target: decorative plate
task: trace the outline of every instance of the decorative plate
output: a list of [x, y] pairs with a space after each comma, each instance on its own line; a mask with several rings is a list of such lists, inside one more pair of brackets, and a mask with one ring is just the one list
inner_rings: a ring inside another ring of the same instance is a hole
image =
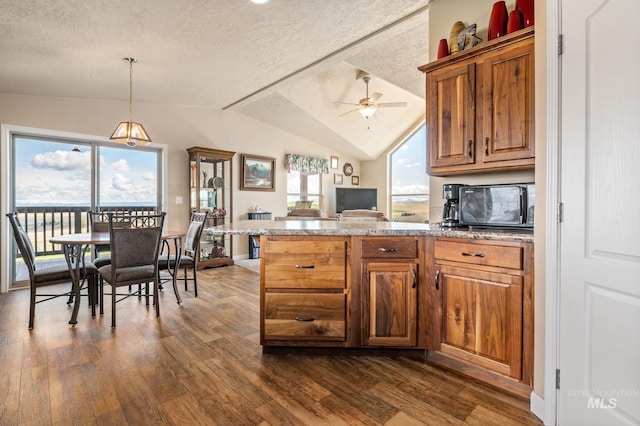
[[349, 163], [345, 163], [343, 167], [343, 171], [346, 176], [351, 176], [353, 173], [353, 166]]

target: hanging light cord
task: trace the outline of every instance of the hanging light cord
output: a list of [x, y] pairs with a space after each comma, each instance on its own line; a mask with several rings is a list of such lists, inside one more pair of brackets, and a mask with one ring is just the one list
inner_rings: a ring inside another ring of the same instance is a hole
[[137, 61], [133, 58], [125, 58], [125, 60], [129, 62], [130, 68], [130, 75], [129, 96], [129, 123], [133, 122], [132, 115], [132, 101], [133, 79], [133, 63]]

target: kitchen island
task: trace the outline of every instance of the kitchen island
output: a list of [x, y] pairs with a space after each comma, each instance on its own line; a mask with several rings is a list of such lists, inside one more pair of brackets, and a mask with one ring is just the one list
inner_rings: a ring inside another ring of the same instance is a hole
[[494, 384], [528, 398], [533, 375], [533, 234], [515, 232], [454, 230], [426, 224], [391, 222], [303, 221], [269, 221], [251, 220], [210, 228], [209, 232], [242, 235], [260, 235], [261, 257], [260, 340], [266, 353], [295, 348], [321, 352], [326, 349], [375, 353], [392, 350], [400, 354], [416, 353], [425, 358]]

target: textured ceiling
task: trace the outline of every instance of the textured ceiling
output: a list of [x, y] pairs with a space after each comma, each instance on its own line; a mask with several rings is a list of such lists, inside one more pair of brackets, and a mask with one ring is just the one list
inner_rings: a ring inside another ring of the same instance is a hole
[[[128, 71], [121, 58], [131, 56], [140, 60], [134, 67], [134, 102], [200, 106], [236, 111], [364, 160], [374, 158], [424, 115], [424, 79], [416, 67], [428, 61], [428, 0], [272, 0], [264, 5], [256, 5], [247, 0], [197, 0], [179, 1], [157, 0], [50, 0], [0, 0], [0, 14], [4, 23], [0, 27], [0, 92], [4, 93], [127, 101], [128, 97]], [[407, 102], [408, 107], [380, 109], [368, 122], [356, 112], [340, 116], [350, 106], [335, 105], [334, 101], [357, 102], [365, 93], [365, 83], [355, 78], [359, 69], [371, 73], [370, 92], [384, 93], [381, 102]]]

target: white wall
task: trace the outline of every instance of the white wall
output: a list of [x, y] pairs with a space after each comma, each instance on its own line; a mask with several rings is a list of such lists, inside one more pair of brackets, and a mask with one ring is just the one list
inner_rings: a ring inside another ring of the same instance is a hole
[[[168, 157], [167, 184], [168, 188], [167, 213], [168, 227], [172, 229], [186, 229], [190, 212], [188, 202], [188, 157], [186, 149], [193, 146], [209, 147], [237, 152], [233, 162], [233, 220], [244, 220], [256, 204], [278, 217], [286, 214], [286, 183], [285, 154], [296, 153], [328, 158], [332, 155], [340, 158], [340, 170], [332, 170], [323, 178], [323, 187], [326, 195], [322, 207], [328, 214], [335, 213], [335, 193], [333, 179], [334, 172], [342, 173], [343, 162], [352, 162], [357, 176], [360, 172], [359, 161], [302, 138], [267, 125], [238, 113], [204, 108], [134, 103], [134, 119], [144, 124], [154, 142], [168, 146]], [[127, 117], [128, 103], [109, 101], [0, 94], [0, 123], [11, 125], [98, 136], [108, 137], [118, 123]], [[272, 157], [276, 158], [276, 192], [248, 191], [239, 191], [240, 157], [242, 153]], [[234, 242], [234, 256], [241, 258], [248, 255], [248, 239], [236, 236]], [[177, 195], [183, 197], [184, 203], [179, 205], [175, 203]], [[345, 186], [351, 185], [351, 179], [345, 178]]]

